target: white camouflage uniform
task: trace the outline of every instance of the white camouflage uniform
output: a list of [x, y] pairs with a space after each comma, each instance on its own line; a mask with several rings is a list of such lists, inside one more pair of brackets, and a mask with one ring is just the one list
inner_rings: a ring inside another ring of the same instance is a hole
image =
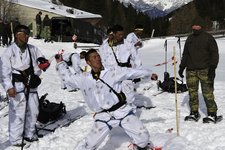
[[[119, 62], [123, 63], [127, 62], [127, 61], [130, 56], [130, 61], [132, 69], [133, 68], [142, 68], [142, 62], [140, 56], [138, 52], [134, 46], [133, 43], [131, 43], [125, 39], [124, 38], [123, 44], [120, 44], [116, 46], [113, 46], [113, 49]], [[104, 67], [107, 68], [118, 66], [114, 55], [112, 49], [109, 44], [108, 41], [105, 40], [99, 49], [99, 53], [101, 57], [102, 61]], [[124, 80], [123, 83], [124, 88], [128, 90], [124, 92], [130, 94], [126, 94], [126, 96], [133, 99], [136, 106], [140, 106], [140, 107], [144, 106], [147, 107], [151, 107], [152, 105], [151, 101], [148, 99], [143, 100], [137, 99], [135, 101], [135, 95], [134, 88], [139, 86], [138, 84], [134, 86], [134, 82], [133, 84], [132, 80]]]
[[[135, 46], [136, 43], [141, 41], [142, 40], [138, 38], [134, 32], [132, 32], [128, 34], [126, 38], [126, 40]], [[136, 49], [138, 49], [142, 47], [136, 46]]]
[[[22, 140], [22, 135], [24, 126], [25, 124], [25, 133], [24, 137], [31, 138], [36, 135], [35, 129], [35, 125], [39, 111], [38, 108], [39, 104], [38, 100], [37, 89], [30, 89], [29, 99], [30, 100], [26, 101], [25, 94], [25, 85], [21, 82], [16, 82], [13, 86], [12, 79], [12, 73], [19, 74], [21, 73], [16, 70], [23, 71], [30, 67], [30, 56], [27, 47], [24, 53], [22, 53], [19, 47], [14, 43], [6, 49], [2, 55], [1, 59], [2, 63], [1, 70], [2, 68], [2, 84], [5, 90], [6, 91], [14, 87], [17, 93], [15, 97], [9, 97], [9, 139], [12, 145], [20, 144]], [[29, 48], [31, 52], [32, 60], [35, 74], [40, 76], [41, 71], [38, 67], [37, 61], [36, 61], [38, 57], [43, 57], [42, 52], [34, 46], [28, 44]], [[28, 102], [27, 106], [27, 110], [25, 111], [26, 102]], [[24, 124], [24, 118], [26, 114], [26, 120]]]
[[[71, 66], [69, 66], [70, 69], [72, 73], [77, 74], [81, 74], [79, 73], [90, 71], [90, 66], [86, 63], [85, 59], [80, 59], [80, 55], [77, 53], [67, 53], [62, 55], [63, 59], [63, 60], [67, 62], [71, 60]], [[72, 91], [77, 89], [79, 88], [68, 86], [70, 85], [66, 85], [66, 84], [61, 78], [61, 88], [63, 89], [67, 88], [68, 91]]]
[[[142, 123], [134, 113], [135, 112], [135, 108], [132, 103], [133, 103], [132, 99], [127, 99], [127, 103], [116, 110], [111, 112], [100, 112], [105, 109], [109, 109], [114, 105], [119, 102], [117, 96], [112, 92], [108, 86], [101, 81], [93, 79], [92, 74], [88, 73], [73, 75], [67, 67], [67, 63], [63, 62], [58, 63], [56, 67], [59, 73], [66, 82], [71, 86], [75, 86], [79, 87], [89, 108], [94, 112], [98, 114], [95, 115], [95, 121], [91, 131], [89, 133], [85, 139], [85, 143], [79, 145], [76, 149], [79, 150], [92, 150], [96, 149], [103, 141], [110, 131], [111, 128], [121, 126], [125, 131], [132, 139], [134, 143], [141, 147], [145, 147], [149, 141], [149, 134], [147, 130]], [[120, 92], [123, 88], [121, 82], [124, 80], [137, 78], [146, 76], [150, 76], [151, 72], [147, 70], [135, 69], [127, 68], [115, 67], [113, 68], [108, 68], [101, 71], [100, 78], [112, 87], [115, 91]]]
[[[137, 35], [133, 32], [132, 32], [128, 34], [126, 38], [126, 40], [132, 44], [136, 49], [137, 55], [139, 55], [139, 53], [138, 49], [139, 49], [144, 45], [140, 46], [135, 46], [136, 43], [141, 42], [141, 39], [137, 37]], [[152, 107], [152, 103], [149, 98], [145, 97], [140, 98], [143, 99], [141, 100], [142, 101], [138, 100], [139, 98], [136, 99], [134, 103], [136, 106], [145, 106], [146, 108], [148, 107]], [[142, 86], [140, 87], [148, 89], [149, 87], [149, 85], [148, 84], [144, 85], [143, 84], [144, 83], [148, 82], [149, 80], [142, 79], [142, 81], [135, 84], [134, 85], [135, 88], [137, 89], [142, 84]], [[142, 95], [136, 95], [139, 97]]]
[[[130, 57], [131, 68], [140, 68], [142, 67], [142, 63], [140, 57], [140, 56], [137, 52], [134, 46], [125, 39], [123, 40], [123, 44], [119, 44], [115, 46], [113, 46], [113, 49], [115, 53], [116, 57], [120, 63], [126, 63]], [[102, 59], [103, 66], [107, 68], [113, 67], [119, 65], [117, 63], [111, 47], [109, 45], [108, 41], [104, 41], [104, 43], [100, 46], [99, 51], [100, 55]]]
[[[74, 74], [78, 73], [79, 75], [82, 71], [80, 70], [83, 69], [79, 66], [81, 66], [81, 60], [79, 54], [75, 53], [65, 53], [64, 55], [63, 53], [63, 57], [62, 55], [64, 61], [69, 62], [70, 60], [72, 64], [69, 67]], [[63, 89], [67, 88], [68, 91], [71, 91], [77, 89], [77, 87], [72, 87], [68, 85], [66, 85], [66, 84], [61, 78], [61, 88]]]

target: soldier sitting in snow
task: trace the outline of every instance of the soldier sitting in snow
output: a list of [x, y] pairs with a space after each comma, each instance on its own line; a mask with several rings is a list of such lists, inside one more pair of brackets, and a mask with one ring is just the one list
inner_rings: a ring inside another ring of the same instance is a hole
[[[67, 53], [62, 55], [63, 60], [65, 61], [71, 70], [74, 74], [79, 74], [83, 72], [86, 72], [88, 68], [88, 66], [85, 61], [84, 58], [84, 57], [86, 53], [87, 52], [84, 51], [80, 52], [80, 54], [76, 53]], [[78, 89], [79, 88], [73, 87], [72, 87], [68, 85], [61, 79], [61, 89], [66, 89], [70, 92], [77, 91]]]

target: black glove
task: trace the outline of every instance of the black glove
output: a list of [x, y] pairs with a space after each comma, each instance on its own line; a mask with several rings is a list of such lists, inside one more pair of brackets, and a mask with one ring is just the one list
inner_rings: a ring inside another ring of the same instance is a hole
[[185, 68], [184, 67], [180, 67], [178, 73], [181, 78], [184, 78], [183, 72]]
[[215, 77], [216, 73], [215, 75], [215, 69], [217, 69], [213, 66], [210, 66], [208, 72], [208, 76], [209, 80], [213, 81]]
[[37, 61], [41, 64], [48, 62], [48, 60], [43, 57], [39, 57], [38, 59], [37, 57]]

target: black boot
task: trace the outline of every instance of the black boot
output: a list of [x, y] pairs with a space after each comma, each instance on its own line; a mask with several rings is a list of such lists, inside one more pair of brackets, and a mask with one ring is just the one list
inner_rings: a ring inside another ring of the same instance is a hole
[[208, 113], [208, 117], [203, 118], [203, 123], [208, 123], [212, 122], [215, 123], [220, 122], [223, 118], [223, 116], [221, 115], [217, 116], [217, 113]]
[[11, 145], [17, 147], [22, 147], [26, 145], [26, 143], [18, 143], [16, 144]]
[[148, 148], [147, 147], [141, 148], [142, 147], [137, 147], [137, 150], [148, 150]]
[[29, 142], [39, 141], [37, 140], [39, 140], [37, 135], [34, 135], [34, 136], [30, 138], [26, 137], [24, 137], [24, 141], [25, 140]]
[[196, 122], [200, 119], [200, 115], [198, 111], [193, 111], [189, 114], [191, 115], [186, 116], [184, 120], [187, 121], [196, 121]]

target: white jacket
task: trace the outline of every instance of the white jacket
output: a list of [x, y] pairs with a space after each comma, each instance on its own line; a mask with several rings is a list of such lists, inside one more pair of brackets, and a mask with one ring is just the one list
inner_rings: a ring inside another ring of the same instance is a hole
[[[27, 48], [24, 53], [22, 53], [19, 47], [14, 43], [12, 45], [8, 47], [2, 55], [1, 57], [2, 65], [2, 84], [4, 88], [6, 91], [11, 88], [13, 88], [12, 79], [12, 73], [21, 74], [16, 70], [23, 71], [29, 68], [30, 66], [30, 58], [29, 53]], [[31, 52], [32, 60], [34, 69], [34, 73], [37, 75], [41, 75], [41, 71], [38, 66], [37, 58], [40, 57], [44, 57], [39, 49], [32, 45], [28, 44], [29, 48]], [[20, 91], [18, 88], [17, 91], [19, 90]]]
[[[77, 86], [81, 91], [87, 104], [92, 111], [96, 112], [100, 112], [104, 109], [108, 109], [112, 107], [114, 105], [119, 102], [118, 98], [117, 97], [106, 84], [102, 83], [102, 81], [93, 79], [92, 74], [87, 72], [82, 74], [73, 75], [68, 68], [66, 63], [64, 62], [59, 62], [56, 67], [58, 72], [63, 78], [65, 82], [71, 86]], [[133, 79], [143, 77], [150, 76], [152, 71], [148, 70], [138, 69], [134, 69], [123, 67], [114, 67], [109, 69], [105, 69], [101, 71], [100, 78], [112, 87], [115, 91], [120, 92], [122, 88], [122, 81], [129, 79]], [[127, 100], [128, 102], [129, 104], [129, 100]]]
[[[14, 43], [8, 47], [2, 55], [1, 59], [1, 63], [2, 73], [1, 71], [2, 79], [2, 84], [5, 90], [8, 91], [8, 89], [15, 88], [17, 93], [15, 97], [9, 97], [9, 140], [12, 145], [20, 143], [22, 138], [21, 134], [23, 131], [25, 125], [24, 137], [32, 138], [36, 136], [35, 126], [37, 118], [39, 112], [38, 105], [39, 105], [38, 101], [37, 88], [31, 89], [29, 95], [29, 99], [26, 99], [25, 92], [24, 90], [25, 86], [23, 82], [16, 82], [13, 86], [12, 81], [12, 73], [19, 74], [21, 73], [18, 71], [24, 71], [30, 67], [30, 57], [28, 47], [23, 54], [19, 47]], [[30, 50], [35, 74], [40, 76], [41, 72], [38, 66], [37, 57], [43, 57], [42, 53], [34, 46], [28, 44]], [[26, 120], [24, 119], [26, 114]], [[27, 110], [24, 109], [27, 108]]]
[[[128, 34], [126, 38], [126, 40], [134, 45], [138, 42], [141, 41], [136, 35], [134, 32], [132, 32]], [[138, 48], [140, 47], [135, 47]]]
[[141, 68], [142, 64], [140, 57], [136, 50], [134, 46], [126, 40], [124, 38], [124, 43], [122, 44], [116, 45], [118, 46], [113, 46], [113, 50], [112, 52], [112, 48], [110, 47], [108, 42], [105, 42], [100, 46], [99, 51], [102, 61], [104, 67], [107, 68], [118, 66], [114, 55], [113, 53], [114, 50], [117, 60], [122, 63], [126, 63], [130, 57], [130, 62], [132, 66], [132, 68]]
[[80, 55], [77, 53], [65, 53], [65, 55], [64, 53], [62, 57], [66, 62], [70, 61], [70, 57], [71, 57], [72, 65], [71, 67], [74, 69], [74, 73], [82, 73], [82, 69], [84, 72], [90, 71], [90, 66], [88, 66], [88, 65], [85, 60], [86, 59], [80, 59]]
[[69, 67], [72, 67], [74, 69], [75, 73], [81, 73], [82, 72], [81, 69], [80, 65], [81, 67], [81, 62], [79, 54], [75, 53], [67, 53], [63, 54], [62, 58], [67, 62], [71, 61], [72, 62], [72, 66]]

